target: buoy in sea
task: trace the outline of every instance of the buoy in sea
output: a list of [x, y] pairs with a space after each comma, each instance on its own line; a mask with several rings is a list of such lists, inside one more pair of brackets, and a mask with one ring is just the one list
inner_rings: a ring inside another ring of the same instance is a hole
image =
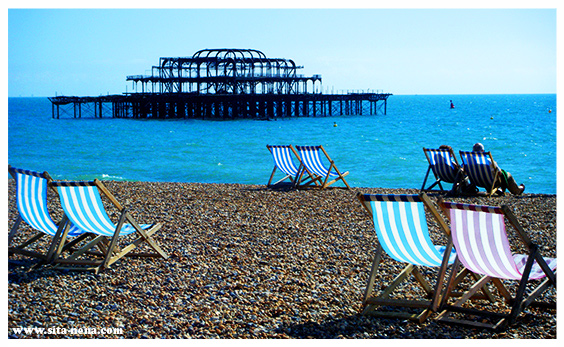
[[336, 122], [335, 121], [333, 126], [336, 127], [338, 126]]

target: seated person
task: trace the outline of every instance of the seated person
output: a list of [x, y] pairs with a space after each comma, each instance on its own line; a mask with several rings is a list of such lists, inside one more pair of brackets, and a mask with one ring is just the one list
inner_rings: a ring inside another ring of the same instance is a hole
[[[495, 165], [499, 171], [498, 180], [495, 185], [502, 189], [503, 193], [507, 189], [514, 195], [518, 195], [522, 194], [525, 189], [524, 184], [518, 185], [512, 175], [508, 172], [502, 169], [494, 162]], [[476, 143], [473, 147], [473, 152], [484, 152], [484, 146], [480, 143]]]
[[[454, 169], [458, 171], [458, 182], [455, 182], [452, 189], [448, 195], [456, 195], [459, 193], [476, 193], [477, 189], [474, 185], [470, 183], [469, 179], [464, 171], [462, 167], [457, 164], [454, 158], [451, 158], [451, 162]], [[452, 147], [447, 145], [441, 145], [438, 149], [444, 150], [448, 150], [452, 155]]]

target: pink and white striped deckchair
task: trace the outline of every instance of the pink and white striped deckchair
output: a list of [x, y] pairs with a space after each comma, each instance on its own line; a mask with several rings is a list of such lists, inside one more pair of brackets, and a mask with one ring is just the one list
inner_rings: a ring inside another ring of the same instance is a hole
[[[465, 294], [452, 305], [447, 305], [450, 294], [455, 286], [451, 277], [441, 304], [444, 309], [439, 316], [439, 320], [450, 323], [457, 323], [479, 327], [502, 329], [513, 323], [516, 318], [523, 309], [529, 305], [535, 303], [535, 299], [550, 286], [556, 284], [555, 272], [556, 268], [556, 258], [543, 258], [540, 254], [538, 246], [533, 243], [518, 222], [516, 218], [507, 206], [497, 207], [451, 203], [440, 200], [439, 205], [450, 217], [452, 241], [457, 253], [457, 260], [455, 268], [461, 263], [467, 270], [484, 276], [467, 290]], [[511, 303], [511, 313], [504, 314], [486, 309], [480, 311], [462, 308], [463, 303], [477, 291], [489, 282], [493, 283], [504, 298], [506, 302]], [[529, 254], [513, 254], [510, 245], [506, 232], [505, 219], [513, 226]], [[495, 318], [493, 323], [478, 322], [466, 319], [454, 319], [448, 317], [451, 312], [456, 312]], [[514, 298], [500, 280], [515, 280], [520, 282]], [[544, 279], [525, 299], [524, 295], [528, 282]]]

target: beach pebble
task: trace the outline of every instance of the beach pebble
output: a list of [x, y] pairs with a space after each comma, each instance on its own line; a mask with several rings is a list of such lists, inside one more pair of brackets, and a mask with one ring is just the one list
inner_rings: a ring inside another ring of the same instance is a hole
[[[8, 337], [13, 338], [59, 338], [64, 337], [97, 338], [336, 338], [370, 339], [375, 338], [500, 338], [555, 339], [557, 324], [554, 311], [531, 307], [519, 316], [519, 323], [508, 331], [499, 333], [440, 324], [431, 319], [422, 324], [406, 321], [362, 316], [362, 298], [376, 245], [376, 238], [371, 219], [355, 197], [356, 193], [417, 193], [417, 190], [368, 188], [316, 190], [272, 190], [260, 185], [134, 182], [107, 181], [106, 185], [119, 201], [126, 202], [134, 218], [141, 223], [164, 222], [163, 228], [154, 236], [170, 259], [134, 258], [129, 256], [97, 275], [88, 272], [62, 271], [44, 267], [32, 271], [33, 260], [17, 255], [10, 256], [8, 272]], [[541, 245], [545, 256], [556, 256], [556, 195], [525, 194], [521, 196], [446, 198], [452, 201], [489, 205], [508, 205], [536, 243]], [[33, 326], [47, 328], [122, 328], [122, 335], [46, 335], [15, 333], [13, 328]], [[404, 267], [385, 256], [376, 283], [377, 288], [383, 287]], [[8, 185], [9, 192], [8, 229], [12, 226], [17, 215], [14, 194], [14, 181], [10, 179]], [[63, 214], [54, 193], [48, 192], [48, 205], [54, 219], [59, 220]], [[446, 240], [435, 222], [429, 225], [434, 242], [445, 244]], [[14, 241], [21, 241], [33, 233], [25, 225]], [[37, 249], [45, 249], [47, 238], [43, 239]], [[555, 290], [550, 290], [546, 298], [555, 298]], [[105, 201], [108, 212], [113, 208]], [[118, 218], [114, 208], [111, 217]]]

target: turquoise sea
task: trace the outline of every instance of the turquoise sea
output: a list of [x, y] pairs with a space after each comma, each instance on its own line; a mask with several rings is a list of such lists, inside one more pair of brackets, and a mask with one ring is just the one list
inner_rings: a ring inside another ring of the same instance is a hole
[[[232, 121], [97, 119], [51, 118], [51, 102], [46, 98], [8, 98], [8, 162], [13, 166], [39, 171], [47, 171], [56, 179], [84, 180], [88, 179], [223, 183], [266, 184], [274, 166], [266, 144], [323, 145], [340, 170], [350, 172], [346, 182], [355, 187], [420, 188], [428, 167], [422, 147], [436, 148], [442, 144], [450, 145], [455, 150], [471, 150], [473, 143], [481, 142], [492, 154], [499, 166], [512, 173], [518, 182], [526, 185], [526, 193], [556, 194], [556, 94], [535, 94], [531, 95], [393, 95], [388, 100], [387, 115], [299, 118], [271, 121], [242, 120]], [[455, 109], [449, 109], [449, 99], [455, 104]]]

